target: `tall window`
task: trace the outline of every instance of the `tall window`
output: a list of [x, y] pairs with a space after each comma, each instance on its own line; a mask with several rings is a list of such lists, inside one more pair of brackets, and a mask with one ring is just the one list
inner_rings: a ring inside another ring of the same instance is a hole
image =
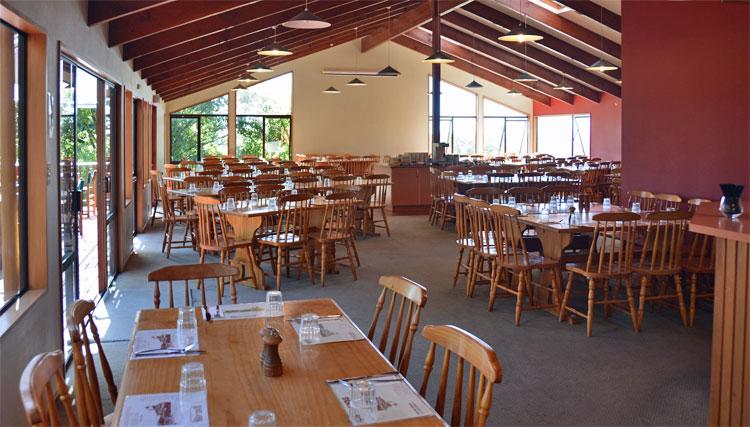
[[26, 35], [10, 26], [5, 21], [0, 21], [0, 136], [0, 214], [0, 313], [10, 306], [27, 288], [26, 182]]
[[590, 152], [590, 125], [591, 119], [589, 114], [579, 114], [575, 115], [559, 115], [537, 116], [537, 152], [552, 155], [556, 157], [569, 157], [579, 155], [583, 155], [588, 156]]
[[[440, 140], [448, 145], [446, 152], [454, 154], [473, 154], [477, 152], [477, 96], [471, 92], [441, 80], [440, 88], [441, 92]], [[432, 132], [432, 75], [428, 80], [428, 89], [429, 114], [428, 121], [430, 140]]]
[[194, 160], [199, 160], [207, 156], [220, 156], [228, 154], [228, 95], [220, 97], [189, 107], [171, 114], [171, 144], [170, 157], [172, 162], [178, 162], [183, 159]]
[[486, 98], [483, 99], [484, 118], [484, 153], [490, 155], [499, 155], [507, 153], [524, 154], [528, 153], [528, 117], [522, 113]]
[[237, 92], [236, 113], [236, 148], [238, 156], [247, 155], [254, 155], [269, 158], [278, 157], [284, 159], [291, 159], [292, 95], [293, 77], [292, 73], [288, 73], [259, 83]]

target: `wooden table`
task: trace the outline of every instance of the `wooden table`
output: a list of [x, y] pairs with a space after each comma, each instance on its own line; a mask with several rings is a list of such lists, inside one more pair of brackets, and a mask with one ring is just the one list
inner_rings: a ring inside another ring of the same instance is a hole
[[[368, 339], [363, 340], [307, 346], [301, 351], [296, 334], [289, 323], [284, 321], [280, 331], [284, 339], [279, 348], [284, 371], [282, 377], [264, 377], [259, 358], [263, 345], [259, 333], [266, 319], [251, 319], [204, 322], [199, 311], [198, 322], [199, 344], [204, 353], [190, 357], [132, 360], [127, 361], [114, 412], [114, 425], [118, 425], [126, 396], [137, 394], [178, 392], [181, 365], [188, 362], [200, 362], [204, 365], [208, 395], [208, 417], [211, 425], [246, 425], [251, 411], [266, 409], [276, 413], [278, 425], [349, 425], [349, 419], [325, 380], [379, 374], [397, 371]], [[286, 318], [297, 317], [305, 313], [324, 315], [341, 314], [349, 318], [332, 299], [285, 301]], [[141, 310], [136, 319], [136, 326], [131, 337], [131, 347], [137, 330], [175, 328], [177, 309]], [[447, 425], [439, 416], [403, 420], [399, 425]]]

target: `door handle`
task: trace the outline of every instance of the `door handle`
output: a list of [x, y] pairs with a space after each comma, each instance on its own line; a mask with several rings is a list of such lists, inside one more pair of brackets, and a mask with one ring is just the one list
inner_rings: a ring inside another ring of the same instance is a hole
[[106, 193], [110, 193], [111, 191], [111, 177], [107, 176], [105, 178], [105, 191]]
[[71, 209], [73, 213], [77, 213], [81, 212], [82, 206], [82, 192], [79, 190], [74, 190], [70, 192], [72, 196], [71, 201]]

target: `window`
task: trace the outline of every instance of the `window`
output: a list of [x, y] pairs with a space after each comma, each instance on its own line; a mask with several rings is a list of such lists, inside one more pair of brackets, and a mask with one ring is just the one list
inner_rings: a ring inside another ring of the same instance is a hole
[[537, 119], [537, 152], [552, 155], [556, 157], [569, 157], [579, 155], [589, 156], [590, 151], [590, 114], [577, 114], [575, 115], [561, 115], [539, 116]]
[[291, 158], [292, 95], [293, 79], [292, 72], [261, 82], [243, 90], [237, 91], [236, 114], [236, 156], [253, 155], [269, 158], [277, 157], [287, 160]]
[[228, 95], [220, 97], [186, 108], [171, 114], [170, 119], [170, 126], [171, 142], [170, 157], [172, 162], [178, 162], [184, 159], [193, 160], [199, 160], [207, 156], [220, 156], [228, 154]]
[[524, 114], [489, 99], [485, 98], [483, 101], [484, 117], [484, 153], [493, 156], [507, 153], [520, 154], [526, 154], [528, 151], [528, 117]]
[[26, 35], [10, 26], [5, 21], [0, 21], [0, 87], [0, 127], [0, 134], [4, 136], [0, 141], [0, 255], [0, 288], [1, 312], [11, 305], [17, 297], [26, 291], [28, 287], [27, 275], [26, 172]]
[[[445, 152], [455, 154], [473, 154], [477, 152], [477, 96], [471, 92], [441, 80], [441, 101], [440, 134], [441, 142], [449, 145]], [[432, 137], [432, 76], [428, 80], [428, 98], [429, 106], [428, 121], [430, 142]]]

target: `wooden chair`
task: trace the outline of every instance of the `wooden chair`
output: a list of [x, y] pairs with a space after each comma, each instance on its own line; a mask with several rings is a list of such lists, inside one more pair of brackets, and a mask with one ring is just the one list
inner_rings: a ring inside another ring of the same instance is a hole
[[[714, 281], [712, 277], [715, 267], [715, 245], [713, 237], [705, 234], [695, 233], [687, 229], [686, 238], [688, 251], [687, 256], [682, 263], [682, 269], [689, 278], [690, 282], [689, 311], [689, 320], [688, 324], [692, 327], [695, 319], [697, 299], [705, 299], [712, 300], [714, 295]], [[690, 199], [687, 207], [696, 206], [709, 201], [704, 199]], [[704, 282], [699, 281], [700, 278], [705, 278]]]
[[184, 182], [187, 188], [193, 183], [197, 188], [210, 188], [213, 184], [213, 180], [211, 176], [205, 175], [198, 175], [196, 176], [188, 176], [184, 178]]
[[[633, 253], [637, 223], [640, 218], [638, 214], [627, 212], [623, 213], [599, 213], [592, 218], [596, 222], [587, 259], [585, 265], [573, 264], [566, 267], [569, 272], [567, 285], [562, 299], [559, 320], [563, 321], [567, 312], [571, 312], [587, 319], [587, 336], [591, 336], [594, 316], [594, 306], [597, 304], [605, 306], [605, 316], [609, 318], [610, 312], [609, 307], [621, 309], [630, 314], [634, 331], [639, 332], [639, 326], [631, 280]], [[588, 293], [586, 314], [568, 305], [576, 274], [587, 279]], [[625, 281], [626, 299], [618, 299], [623, 279]], [[597, 285], [604, 295], [600, 301], [595, 300]], [[618, 283], [611, 296], [610, 280], [617, 280]], [[627, 308], [623, 308], [622, 303], [627, 303]]]
[[634, 202], [640, 203], [640, 209], [643, 211], [650, 211], [654, 210], [655, 206], [655, 198], [653, 193], [646, 191], [632, 190], [627, 192], [626, 208], [630, 208]]
[[[558, 314], [560, 309], [559, 263], [539, 255], [529, 255], [525, 243], [522, 227], [518, 219], [520, 212], [510, 207], [499, 205], [493, 205], [490, 209], [496, 244], [501, 250], [496, 250], [496, 259], [494, 263], [488, 310], [492, 312], [498, 288], [516, 297], [515, 320], [515, 326], [520, 325], [524, 302], [524, 295], [528, 300], [530, 309], [543, 309], [554, 308]], [[535, 295], [534, 288], [546, 290], [552, 298], [551, 303], [534, 304]], [[550, 272], [551, 285], [534, 282], [533, 277], [534, 271], [539, 271], [539, 277], [544, 277], [544, 272]], [[516, 286], [512, 286], [515, 280]]]
[[[435, 406], [435, 410], [442, 416], [444, 415], [450, 362], [453, 354], [457, 359], [456, 370], [451, 417], [450, 425], [485, 426], [492, 403], [494, 384], [499, 384], [502, 379], [502, 368], [494, 350], [484, 342], [475, 336], [457, 327], [450, 325], [437, 326], [429, 325], [422, 330], [422, 336], [430, 342], [429, 350], [424, 363], [424, 376], [420, 389], [420, 393], [425, 399], [429, 379], [436, 356], [436, 346], [444, 348], [444, 354], [440, 380]], [[464, 377], [464, 360], [469, 365], [466, 407], [462, 422], [463, 389]]]
[[152, 271], [148, 274], [148, 282], [154, 282], [154, 307], [159, 310], [161, 301], [160, 282], [168, 282], [169, 308], [175, 308], [173, 282], [184, 282], [184, 306], [191, 306], [189, 280], [198, 280], [201, 291], [201, 306], [207, 306], [205, 279], [216, 279], [217, 285], [217, 304], [221, 304], [224, 291], [224, 283], [228, 279], [230, 286], [231, 300], [233, 304], [237, 303], [237, 297], [235, 283], [235, 276], [239, 275], [240, 271], [237, 267], [219, 263], [172, 265]]
[[[326, 205], [319, 233], [311, 235], [320, 251], [320, 272], [321, 286], [324, 286], [326, 272], [330, 267], [339, 261], [347, 259], [354, 279], [357, 280], [356, 265], [352, 255], [353, 223], [354, 210], [357, 202], [356, 194], [351, 192], [340, 192], [326, 196]], [[347, 252], [347, 256], [338, 258], [335, 255], [335, 244], [343, 245]]]
[[497, 187], [475, 187], [470, 189], [466, 193], [466, 195], [474, 199], [482, 200], [488, 203], [492, 203], [494, 199], [503, 200], [505, 196], [505, 190], [501, 188]]
[[[386, 174], [378, 174], [374, 175], [366, 175], [365, 180], [368, 184], [373, 186], [373, 195], [369, 202], [368, 213], [365, 218], [370, 224], [365, 226], [365, 229], [368, 229], [370, 225], [374, 228], [384, 228], [388, 237], [392, 236], [391, 235], [386, 213], [387, 201], [387, 194], [390, 183], [390, 176]], [[380, 212], [380, 219], [376, 219], [375, 212]]]
[[238, 207], [245, 205], [248, 203], [251, 197], [251, 193], [247, 187], [243, 186], [226, 186], [219, 191], [219, 200], [224, 204], [229, 197], [234, 198], [236, 203]]
[[518, 176], [519, 182], [524, 183], [526, 185], [530, 185], [530, 183], [537, 183], [542, 181], [542, 177], [544, 176], [544, 172], [527, 172], [525, 173], [519, 173]]
[[655, 207], [654, 205], [656, 211], [673, 211], [680, 210], [682, 199], [679, 195], [662, 193], [654, 194], [655, 203]]
[[[112, 404], [116, 404], [117, 396], [117, 390], [109, 363], [104, 352], [93, 316], [95, 306], [92, 301], [84, 300], [77, 300], [69, 308], [67, 314], [67, 328], [70, 339], [73, 358], [73, 367], [76, 397], [76, 407], [79, 419], [90, 421], [85, 425], [93, 424], [108, 424], [109, 418], [104, 416], [98, 378], [91, 345], [92, 339], [96, 347], [103, 375], [107, 384]], [[91, 334], [91, 340], [87, 331], [87, 324]]]
[[693, 213], [697, 211], [698, 207], [702, 204], [707, 203], [711, 203], [712, 201], [708, 199], [694, 198], [687, 200], [688, 212], [689, 212]]
[[[253, 241], [237, 241], [228, 231], [228, 224], [220, 208], [221, 202], [216, 198], [201, 196], [196, 196], [195, 199], [196, 208], [198, 213], [198, 244], [201, 264], [205, 263], [205, 257], [207, 253], [214, 253], [219, 255], [221, 263], [231, 263], [230, 256], [232, 251], [237, 250], [242, 250], [246, 251], [246, 259], [249, 260], [255, 259], [251, 256]], [[263, 284], [255, 283], [256, 288], [263, 288]], [[252, 271], [255, 266], [248, 266], [248, 272]]]
[[541, 188], [542, 194], [542, 200], [547, 204], [553, 195], [561, 198], [564, 202], [568, 196], [572, 196], [576, 197], [578, 194], [578, 190], [575, 186], [568, 184], [557, 184], [553, 185], [549, 185]]
[[[151, 207], [152, 212], [151, 213], [150, 223], [149, 227], [153, 227], [154, 222], [157, 217], [158, 208], [161, 198], [159, 188], [161, 184], [161, 173], [157, 170], [151, 170], [149, 174]], [[162, 217], [163, 219], [163, 212]]]
[[493, 279], [494, 263], [497, 254], [497, 250], [494, 231], [490, 213], [490, 204], [482, 200], [474, 199], [470, 199], [466, 209], [467, 213], [470, 217], [469, 223], [471, 232], [471, 238], [474, 244], [474, 248], [470, 253], [472, 257], [469, 263], [471, 267], [468, 277], [466, 293], [467, 297], [473, 297], [474, 290], [477, 284], [491, 284]]
[[[169, 201], [169, 197], [166, 186], [162, 185], [160, 187], [161, 199], [168, 202], [162, 203], [164, 230], [162, 246], [162, 252], [166, 251], [167, 258], [170, 258], [172, 248], [194, 248], [194, 243], [193, 238], [191, 233], [196, 219], [192, 213], [187, 213], [183, 215], [177, 215], [172, 205]], [[179, 240], [175, 240], [174, 230], [176, 225], [181, 225], [185, 227], [183, 237]], [[187, 238], [190, 233], [191, 237]]]
[[298, 279], [300, 274], [302, 261], [304, 261], [312, 284], [314, 284], [314, 276], [312, 262], [308, 248], [309, 228], [309, 214], [312, 198], [310, 194], [300, 194], [282, 197], [278, 202], [281, 210], [275, 229], [273, 233], [259, 238], [260, 250], [261, 257], [267, 246], [271, 255], [271, 260], [273, 265], [272, 248], [276, 250], [275, 266], [277, 289], [281, 290], [281, 282], [282, 268], [285, 261], [288, 277], [290, 263], [289, 258], [292, 250], [299, 250]]
[[455, 174], [444, 173], [438, 181], [439, 191], [439, 196], [442, 200], [441, 205], [441, 209], [439, 210], [440, 226], [441, 230], [444, 229], [446, 223], [451, 222], [455, 222], [455, 207], [453, 201], [453, 195], [457, 193], [458, 188], [455, 179]]
[[[472, 264], [474, 256], [473, 252], [475, 247], [475, 244], [471, 236], [471, 230], [470, 215], [467, 210], [470, 200], [466, 195], [455, 194], [453, 199], [456, 211], [456, 223], [455, 227], [456, 233], [456, 243], [459, 249], [453, 281], [453, 287], [457, 285], [458, 276], [463, 274], [467, 276], [467, 290], [470, 272], [472, 271]], [[464, 254], [466, 254], [466, 259], [464, 262]]]
[[330, 176], [332, 186], [336, 187], [342, 185], [354, 185], [357, 178], [353, 175], [344, 174], [340, 175]]
[[[649, 214], [645, 219], [649, 223], [639, 262], [633, 267], [633, 271], [641, 276], [640, 287], [639, 316], [638, 314], [639, 328], [642, 328], [645, 304], [646, 301], [677, 300], [683, 325], [688, 326], [685, 304], [682, 289], [681, 265], [683, 241], [686, 228], [691, 214], [686, 212], [675, 212], [657, 212]], [[658, 292], [651, 286], [654, 278], [659, 288]], [[670, 284], [674, 285], [674, 293], [666, 291]], [[669, 277], [673, 277], [673, 282], [670, 283]]]
[[[375, 343], [375, 333], [381, 312], [388, 298], [389, 306], [378, 346], [379, 350], [398, 370], [402, 375], [407, 376], [414, 336], [419, 325], [421, 312], [427, 301], [427, 291], [425, 287], [411, 280], [401, 276], [381, 276], [378, 283], [383, 288], [377, 301], [375, 311], [368, 333], [368, 339]], [[399, 306], [392, 339], [390, 345], [390, 350], [386, 355], [391, 327], [391, 323], [396, 306]]]
[[29, 426], [37, 427], [61, 425], [59, 410], [60, 405], [63, 409], [68, 422], [71, 426], [85, 425], [99, 425], [98, 420], [79, 420], [74, 411], [68, 387], [65, 382], [65, 359], [61, 350], [38, 354], [31, 359], [22, 373], [19, 386], [22, 404]]
[[541, 188], [531, 187], [513, 187], [507, 190], [507, 196], [511, 196], [515, 197], [516, 203], [538, 204], [542, 202], [543, 194]]

